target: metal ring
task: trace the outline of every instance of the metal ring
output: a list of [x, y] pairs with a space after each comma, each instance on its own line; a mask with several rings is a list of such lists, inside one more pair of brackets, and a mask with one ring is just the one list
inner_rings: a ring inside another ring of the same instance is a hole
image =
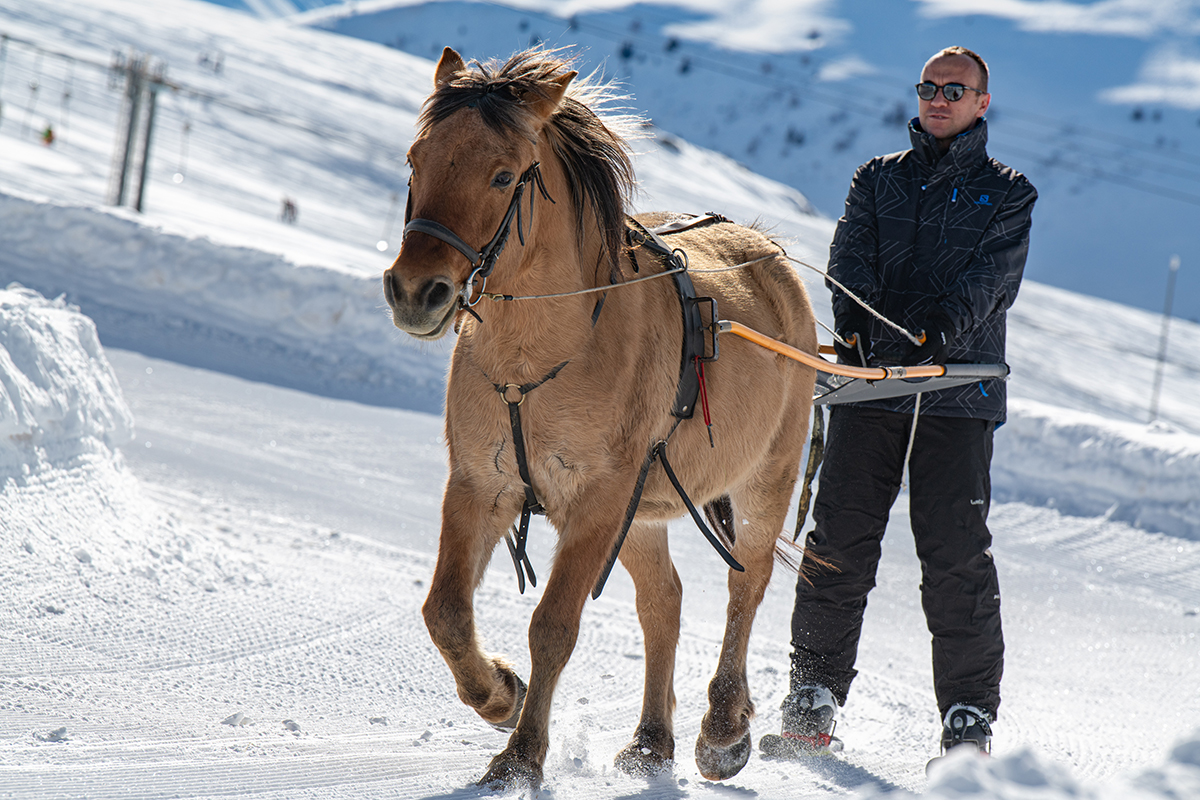
[[[507, 395], [509, 388], [516, 388], [520, 393], [521, 386], [516, 384], [506, 384], [501, 387], [497, 388], [504, 402], [509, 405], [513, 405], [515, 404], [508, 399]], [[515, 405], [518, 406], [522, 404], [525, 398], [525, 394], [521, 392], [519, 400], [516, 401]]]
[[471, 297], [473, 293], [475, 280], [483, 268], [482, 265], [473, 270], [464, 284], [461, 294], [462, 299], [466, 307], [472, 307], [480, 302], [483, 298], [487, 280], [486, 276], [481, 279], [478, 294], [473, 301]]

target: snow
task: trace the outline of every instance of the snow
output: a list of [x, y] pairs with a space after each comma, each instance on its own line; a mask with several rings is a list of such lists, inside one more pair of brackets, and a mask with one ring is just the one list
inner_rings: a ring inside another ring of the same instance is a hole
[[[403, 165], [374, 153], [403, 153], [433, 64], [386, 48], [180, 0], [14, 0], [0, 10], [0, 31], [104, 60], [116, 43], [179, 56], [179, 81], [218, 83], [190, 60], [198, 51], [227, 53], [223, 88], [334, 134], [324, 139], [254, 117], [225, 116], [238, 146], [196, 138], [186, 179], [175, 185], [166, 166], [153, 172], [146, 215], [102, 205], [112, 141], [111, 102], [80, 103], [59, 146], [44, 148], [6, 112], [0, 138], [0, 597], [0, 797], [466, 798], [489, 795], [470, 787], [506, 740], [462, 705], [419, 614], [433, 566], [446, 465], [438, 396], [448, 348], [413, 346], [390, 327], [377, 281], [390, 256], [374, 249]], [[896, 505], [865, 627], [859, 678], [838, 727], [846, 752], [800, 765], [753, 758], [741, 774], [722, 785], [703, 780], [689, 757], [722, 634], [724, 592], [719, 559], [685, 520], [671, 527], [673, 553], [687, 596], [676, 678], [678, 760], [673, 775], [649, 783], [616, 773], [611, 761], [636, 724], [643, 666], [631, 582], [617, 569], [599, 601], [586, 606], [580, 640], [557, 693], [542, 798], [691, 797], [1180, 798], [1200, 795], [1200, 696], [1200, 506], [1200, 325], [1174, 320], [1158, 422], [1145, 422], [1161, 321], [1157, 314], [1028, 281], [1010, 317], [1011, 418], [997, 433], [991, 523], [1004, 594], [1008, 666], [993, 759], [951, 758], [924, 776], [938, 733], [905, 499]], [[821, 267], [832, 224], [801, 195], [675, 133], [653, 128], [639, 144], [640, 207], [711, 211], [773, 224], [796, 256]], [[774, 577], [752, 636], [748, 671], [758, 711], [753, 736], [777, 730], [786, 678], [792, 575]], [[518, 594], [507, 558], [497, 558], [476, 602], [484, 638], [528, 675], [525, 629], [541, 590]], [[297, 227], [278, 222], [278, 192], [310, 184]], [[535, 519], [530, 554], [539, 575], [553, 562], [554, 533]], [[820, 317], [830, 321], [820, 278], [804, 269]], [[346, 92], [345, 70], [363, 75], [370, 87]]]
[[59, 300], [49, 301], [34, 292], [16, 286], [0, 292], [0, 461], [5, 475], [24, 473], [48, 460], [53, 461], [91, 449], [110, 449], [128, 441], [132, 433], [133, 419], [101, 347], [93, 322]]
[[1026, 278], [1153, 311], [1163, 308], [1167, 269], [1172, 254], [1183, 258], [1174, 310], [1182, 318], [1200, 321], [1200, 250], [1191, 232], [1200, 195], [1196, 191], [1198, 86], [1195, 38], [1200, 22], [1197, 0], [1118, 0], [1106, 2], [1026, 2], [1022, 0], [909, 0], [905, 2], [808, 2], [680, 0], [651, 4], [623, 1], [510, 0], [502, 3], [461, 0], [357, 0], [291, 16], [289, 22], [328, 29], [432, 59], [449, 43], [469, 57], [486, 58], [540, 41], [579, 49], [584, 65], [621, 80], [656, 124], [800, 190], [828, 217], [841, 215], [850, 173], [870, 156], [908, 147], [904, 125], [915, 113], [912, 87], [926, 58], [949, 44], [963, 44], [981, 53], [990, 65], [989, 153], [1029, 176], [1041, 195]]

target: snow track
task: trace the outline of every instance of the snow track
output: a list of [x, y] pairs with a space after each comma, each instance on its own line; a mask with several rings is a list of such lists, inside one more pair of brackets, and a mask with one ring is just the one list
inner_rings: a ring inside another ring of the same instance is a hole
[[[437, 496], [444, 478], [444, 455], [433, 445], [440, 423], [435, 417], [317, 398], [123, 353], [110, 355], [133, 408], [146, 407], [124, 467], [118, 462], [67, 469], [4, 496], [31, 521], [65, 497], [86, 525], [30, 539], [35, 551], [9, 549], [1, 579], [9, 603], [0, 617], [0, 797], [474, 798], [487, 794], [470, 787], [507, 740], [458, 701], [449, 672], [424, 631], [420, 610], [433, 567], [437, 505], [405, 505], [406, 528], [379, 524], [387, 509], [352, 502], [376, 494], [357, 477], [383, 471], [392, 458], [416, 465], [402, 491]], [[1098, 518], [1067, 517], [1054, 510], [1004, 503], [992, 516], [1004, 597], [1009, 657], [994, 768], [1008, 773], [975, 775], [987, 797], [1021, 779], [1051, 783], [1061, 763], [1084, 784], [1109, 783], [1161, 757], [1200, 713], [1200, 700], [1181, 690], [1197, 675], [1200, 545]], [[616, 773], [611, 758], [629, 739], [639, 714], [643, 673], [642, 644], [628, 576], [618, 569], [600, 600], [586, 605], [580, 639], [556, 696], [543, 798], [788, 796], [807, 799], [941, 790], [924, 776], [924, 762], [936, 749], [937, 720], [928, 671], [928, 647], [902, 496], [884, 544], [884, 561], [867, 616], [859, 678], [840, 722], [845, 753], [798, 764], [753, 757], [741, 775], [721, 785], [703, 780], [691, 757], [722, 632], [725, 587], [719, 559], [688, 524], [670, 531], [686, 599], [676, 678], [677, 762], [673, 776], [646, 783]], [[752, 737], [777, 730], [786, 677], [792, 577], [777, 573], [750, 640], [749, 679], [758, 710]], [[541, 590], [520, 595], [503, 552], [494, 561], [476, 599], [480, 631], [491, 651], [505, 654], [527, 675], [526, 627]], [[282, 499], [327, 458], [330, 487], [353, 493], [337, 510], [337, 528], [301, 501], [288, 510]], [[534, 524], [530, 552], [540, 576], [548, 574], [554, 539], [544, 524]], [[222, 448], [228, 460], [258, 448], [258, 484], [220, 469]], [[212, 450], [201, 458], [184, 453], [200, 439]], [[190, 410], [206, 408], [190, 431], [183, 427]], [[1170, 782], [1185, 764], [1166, 767], [1159, 777]], [[260, 438], [291, 447], [285, 459]], [[276, 409], [273, 420], [259, 417], [259, 407]]]

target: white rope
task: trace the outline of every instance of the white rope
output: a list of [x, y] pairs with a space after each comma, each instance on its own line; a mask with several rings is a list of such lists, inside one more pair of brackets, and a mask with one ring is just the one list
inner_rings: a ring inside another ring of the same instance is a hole
[[680, 267], [664, 272], [645, 276], [615, 284], [574, 291], [542, 295], [520, 296], [505, 295], [488, 292], [483, 292], [480, 296], [496, 301], [508, 301], [549, 299], [573, 296], [604, 292], [625, 286], [633, 285], [641, 282], [655, 279], [686, 271], [685, 267]]
[[[550, 299], [604, 292], [614, 289], [664, 277], [684, 271], [697, 274], [709, 274], [727, 272], [745, 268], [781, 255], [788, 260], [805, 267], [823, 276], [878, 320], [902, 334], [915, 345], [919, 346], [923, 343], [913, 334], [885, 317], [823, 270], [782, 252], [725, 267], [701, 269], [677, 268], [661, 273], [645, 276], [615, 284], [567, 292], [539, 295], [516, 296], [482, 292], [480, 296], [496, 301], [506, 301]], [[818, 321], [821, 326], [831, 333], [836, 340], [845, 346], [849, 346], [848, 342], [831, 329]]]
[[915, 405], [913, 415], [913, 420], [911, 428], [904, 461], [902, 482], [901, 487], [902, 490], [907, 488], [911, 479], [910, 468], [910, 460], [914, 444], [921, 402], [922, 393], [918, 392], [915, 396]]
[[[829, 276], [827, 272], [798, 259], [785, 255], [788, 260], [814, 271], [823, 276], [878, 320], [902, 334], [915, 345], [919, 346], [923, 343], [914, 335], [901, 326], [891, 321], [881, 314], [835, 279]], [[844, 340], [839, 340], [846, 344]]]

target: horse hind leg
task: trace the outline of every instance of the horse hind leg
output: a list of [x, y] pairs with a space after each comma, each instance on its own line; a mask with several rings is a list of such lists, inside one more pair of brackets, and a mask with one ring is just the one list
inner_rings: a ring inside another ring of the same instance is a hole
[[737, 533], [732, 555], [746, 568], [744, 572], [730, 571], [726, 627], [718, 666], [708, 688], [709, 708], [703, 719], [696, 745], [696, 761], [702, 776], [712, 780], [723, 780], [737, 774], [748, 761], [752, 749], [749, 728], [754, 711], [746, 673], [746, 660], [750, 631], [773, 570], [776, 539], [783, 527], [795, 475], [784, 475], [764, 485], [741, 488], [733, 497], [733, 516]]
[[642, 714], [632, 740], [615, 758], [616, 767], [627, 774], [647, 777], [671, 771], [674, 758], [673, 716], [675, 705], [673, 686], [676, 651], [679, 636], [682, 599], [682, 584], [670, 558], [667, 524], [636, 524], [621, 550], [620, 559], [635, 583], [637, 611], [644, 638], [645, 672]]

